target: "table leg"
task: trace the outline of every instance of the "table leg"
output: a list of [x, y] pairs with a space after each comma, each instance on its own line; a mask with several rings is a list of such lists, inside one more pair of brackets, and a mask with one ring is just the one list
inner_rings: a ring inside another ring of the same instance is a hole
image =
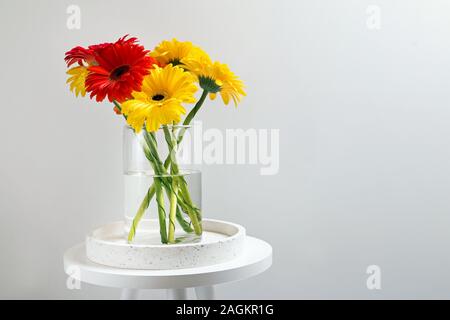
[[188, 299], [187, 294], [187, 288], [181, 288], [177, 289], [167, 289], [167, 299], [170, 300], [186, 300]]
[[123, 288], [121, 292], [121, 295], [120, 300], [138, 300], [139, 296], [139, 290], [137, 289]]
[[196, 295], [198, 300], [214, 300], [215, 298], [215, 291], [213, 286], [204, 286], [202, 287], [196, 287], [195, 290]]

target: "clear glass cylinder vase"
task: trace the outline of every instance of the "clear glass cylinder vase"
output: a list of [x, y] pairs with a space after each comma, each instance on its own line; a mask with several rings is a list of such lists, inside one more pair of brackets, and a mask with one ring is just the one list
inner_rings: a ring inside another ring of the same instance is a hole
[[132, 243], [171, 244], [182, 242], [191, 242], [200, 241], [202, 232], [201, 191], [201, 172], [190, 166], [192, 150], [190, 135], [190, 126], [172, 125], [174, 126], [164, 126], [155, 132], [147, 132], [144, 127], [138, 134], [129, 126], [124, 127], [123, 141], [124, 185], [124, 206], [125, 232], [128, 242]]

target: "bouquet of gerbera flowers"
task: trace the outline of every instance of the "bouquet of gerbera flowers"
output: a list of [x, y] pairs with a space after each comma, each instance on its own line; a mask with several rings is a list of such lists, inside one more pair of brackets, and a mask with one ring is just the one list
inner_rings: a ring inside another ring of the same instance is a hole
[[[236, 106], [245, 93], [242, 82], [226, 65], [216, 61], [212, 61], [206, 52], [189, 42], [181, 42], [174, 39], [170, 41], [163, 41], [152, 51], [147, 50], [133, 37], [125, 36], [112, 43], [103, 43], [85, 47], [77, 46], [66, 53], [65, 60], [69, 69], [67, 82], [76, 96], [80, 95], [84, 97], [87, 93], [99, 103], [106, 98], [112, 103], [114, 111], [123, 117], [135, 134], [143, 137], [142, 149], [148, 162], [155, 173], [153, 180], [139, 206], [129, 230], [128, 241], [133, 241], [139, 222], [148, 208], [152, 198], [156, 197], [161, 243], [175, 243], [175, 219], [185, 231], [201, 235], [202, 231], [200, 209], [193, 203], [187, 183], [183, 176], [179, 174], [179, 166], [173, 154], [183, 139], [185, 130], [173, 130], [176, 124], [189, 125], [208, 96], [213, 100], [219, 92], [224, 103], [228, 104], [231, 99]], [[165, 161], [161, 159], [155, 133], [161, 129], [170, 152]], [[164, 193], [169, 200], [169, 207], [167, 212], [164, 201]], [[203, 90], [198, 100], [194, 97], [199, 87]], [[188, 113], [185, 108], [189, 104], [193, 105]]]

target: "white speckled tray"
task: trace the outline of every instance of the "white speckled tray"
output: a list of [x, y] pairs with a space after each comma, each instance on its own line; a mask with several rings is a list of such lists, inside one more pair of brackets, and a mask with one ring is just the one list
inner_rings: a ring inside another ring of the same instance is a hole
[[86, 254], [90, 261], [113, 267], [132, 269], [146, 269], [159, 270], [189, 268], [212, 265], [225, 262], [236, 258], [243, 250], [245, 235], [245, 230], [242, 226], [224, 221], [206, 219], [202, 221], [203, 233], [201, 240], [195, 243], [181, 243], [166, 245], [158, 243], [159, 235], [158, 229], [144, 237], [128, 245], [124, 231], [124, 222], [110, 223], [95, 230], [86, 238]]

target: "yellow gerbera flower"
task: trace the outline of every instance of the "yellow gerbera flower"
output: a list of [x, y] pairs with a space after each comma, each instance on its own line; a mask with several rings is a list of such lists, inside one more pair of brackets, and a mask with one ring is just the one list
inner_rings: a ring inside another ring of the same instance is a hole
[[162, 65], [164, 66], [171, 63], [174, 66], [181, 64], [182, 59], [192, 57], [207, 56], [206, 52], [205, 52], [200, 48], [194, 45], [190, 42], [181, 42], [176, 39], [172, 39], [171, 41], [164, 40], [149, 54], [154, 58]]
[[163, 68], [157, 67], [151, 71], [149, 75], [144, 78], [141, 91], [132, 93], [133, 99], [122, 102], [122, 112], [127, 118], [128, 123], [136, 132], [140, 132], [145, 123], [147, 131], [152, 132], [156, 131], [161, 125], [176, 123], [180, 121], [181, 115], [187, 113], [181, 103], [191, 103], [195, 102], [194, 94], [197, 89], [193, 76], [179, 67], [169, 64]]
[[182, 60], [183, 65], [192, 73], [198, 77], [200, 87], [209, 92], [211, 99], [215, 99], [217, 91], [218, 93], [219, 91], [223, 101], [227, 106], [231, 97], [236, 107], [241, 98], [241, 97], [246, 95], [245, 91], [243, 90], [244, 86], [243, 82], [231, 71], [227, 65], [219, 62], [213, 62], [206, 56], [199, 57], [189, 57]]
[[70, 77], [67, 79], [66, 83], [70, 84], [70, 90], [76, 94], [77, 98], [80, 93], [83, 98], [85, 96], [86, 92], [85, 84], [85, 80], [88, 74], [88, 69], [84, 66], [78, 66], [70, 69], [66, 72]]

